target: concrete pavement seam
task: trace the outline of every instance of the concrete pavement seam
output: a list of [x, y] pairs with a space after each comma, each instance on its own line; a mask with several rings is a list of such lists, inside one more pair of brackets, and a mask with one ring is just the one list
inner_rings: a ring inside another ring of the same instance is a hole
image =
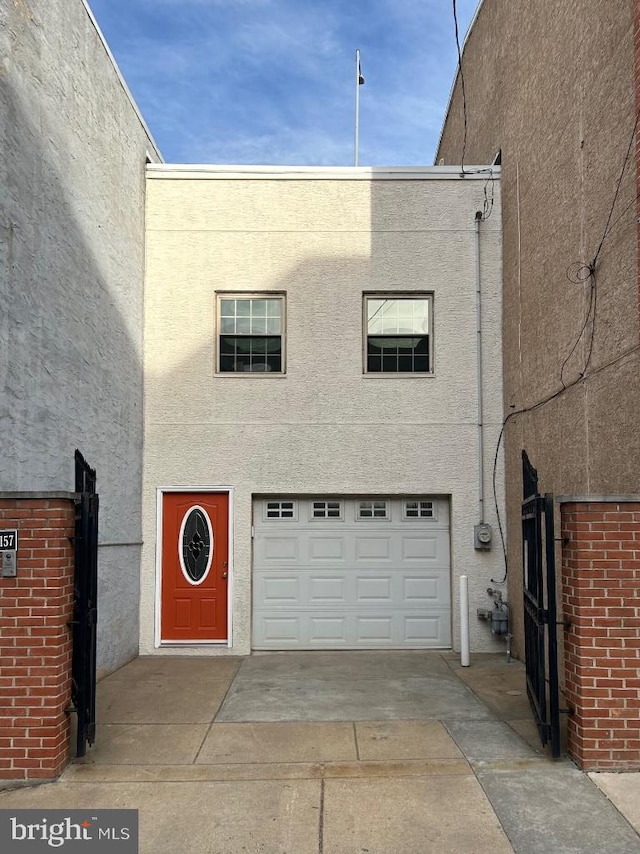
[[208, 737], [215, 722], [218, 714], [223, 705], [240, 670], [244, 662], [241, 661], [235, 671], [228, 684], [227, 689], [215, 713], [214, 714], [195, 756], [191, 764], [196, 764], [205, 742]]
[[325, 789], [325, 780], [323, 776], [320, 781], [321, 785], [320, 788], [320, 808], [319, 810], [318, 849], [319, 854], [323, 854], [324, 850], [324, 811]]

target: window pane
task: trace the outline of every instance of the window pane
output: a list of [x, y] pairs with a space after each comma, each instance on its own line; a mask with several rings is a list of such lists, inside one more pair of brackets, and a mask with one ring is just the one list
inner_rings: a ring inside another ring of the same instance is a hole
[[236, 315], [239, 317], [247, 317], [250, 315], [251, 307], [251, 300], [247, 299], [237, 299], [236, 302]]
[[416, 337], [394, 336], [370, 336], [367, 341], [367, 371], [372, 372], [429, 372], [429, 336]]
[[268, 317], [274, 317], [281, 318], [282, 301], [279, 299], [265, 299], [266, 307], [266, 313]]
[[267, 301], [263, 299], [252, 299], [251, 302], [251, 317], [265, 317], [266, 313], [267, 305], [266, 306]]
[[220, 333], [235, 333], [235, 319], [231, 317], [221, 317], [220, 322]]
[[267, 317], [266, 326], [266, 330], [268, 334], [280, 334], [281, 330], [281, 322], [280, 317]]
[[220, 372], [268, 371], [281, 372], [281, 341], [280, 337], [272, 338], [246, 336], [220, 335]]
[[222, 299], [220, 302], [220, 312], [221, 316], [231, 317], [235, 317], [235, 311], [236, 299]]
[[425, 298], [412, 298], [405, 297], [394, 299], [389, 298], [385, 299], [374, 298], [367, 299], [367, 328], [368, 334], [388, 334], [393, 335], [405, 333], [414, 334], [425, 334], [429, 332], [429, 300]]
[[241, 317], [239, 316], [236, 321], [236, 334], [249, 334], [251, 330], [250, 325], [251, 322], [249, 317]]
[[373, 356], [369, 355], [367, 362], [367, 368], [368, 372], [381, 372], [382, 368], [382, 364], [380, 356]]
[[251, 317], [251, 333], [256, 335], [259, 334], [266, 334], [267, 330], [267, 322], [266, 317]]
[[395, 355], [384, 355], [382, 362], [382, 368], [383, 372], [398, 372], [398, 368], [397, 359]]

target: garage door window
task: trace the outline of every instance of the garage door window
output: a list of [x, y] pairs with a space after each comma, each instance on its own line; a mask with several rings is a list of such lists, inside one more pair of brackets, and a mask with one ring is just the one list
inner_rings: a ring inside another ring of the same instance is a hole
[[433, 501], [407, 500], [403, 502], [403, 518], [406, 519], [428, 518], [432, 519], [435, 518], [434, 503]]
[[284, 500], [280, 501], [265, 501], [264, 520], [287, 519], [297, 520], [297, 505], [295, 501], [291, 500]]
[[311, 519], [343, 519], [342, 502], [337, 500], [321, 500], [310, 502], [311, 508]]
[[366, 500], [357, 502], [357, 518], [360, 520], [385, 519], [389, 519], [389, 509], [387, 500]]

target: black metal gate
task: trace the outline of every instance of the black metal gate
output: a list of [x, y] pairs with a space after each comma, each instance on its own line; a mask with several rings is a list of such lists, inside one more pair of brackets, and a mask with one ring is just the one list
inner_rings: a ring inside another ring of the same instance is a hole
[[72, 698], [77, 717], [77, 736], [76, 753], [78, 757], [85, 756], [87, 742], [92, 745], [95, 741], [96, 654], [97, 608], [97, 573], [98, 519], [99, 499], [96, 493], [96, 471], [91, 469], [80, 452], [75, 450], [75, 491], [79, 494], [76, 509], [75, 534], [75, 564], [72, 675]]
[[527, 691], [543, 746], [550, 742], [552, 755], [555, 759], [560, 756], [560, 723], [557, 640], [554, 516], [553, 496], [549, 494], [539, 495], [537, 470], [531, 465], [525, 450], [522, 454], [523, 478], [522, 527], [523, 557], [524, 626]]

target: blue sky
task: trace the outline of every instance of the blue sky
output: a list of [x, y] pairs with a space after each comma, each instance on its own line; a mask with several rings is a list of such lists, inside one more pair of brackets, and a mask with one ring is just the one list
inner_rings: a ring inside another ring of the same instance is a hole
[[[309, 165], [353, 165], [355, 49], [360, 48], [365, 84], [360, 87], [360, 165], [431, 165], [457, 63], [451, 0], [222, 0], [89, 0], [90, 5], [163, 156], [167, 162]], [[458, 16], [462, 41], [478, 0], [458, 0]]]

